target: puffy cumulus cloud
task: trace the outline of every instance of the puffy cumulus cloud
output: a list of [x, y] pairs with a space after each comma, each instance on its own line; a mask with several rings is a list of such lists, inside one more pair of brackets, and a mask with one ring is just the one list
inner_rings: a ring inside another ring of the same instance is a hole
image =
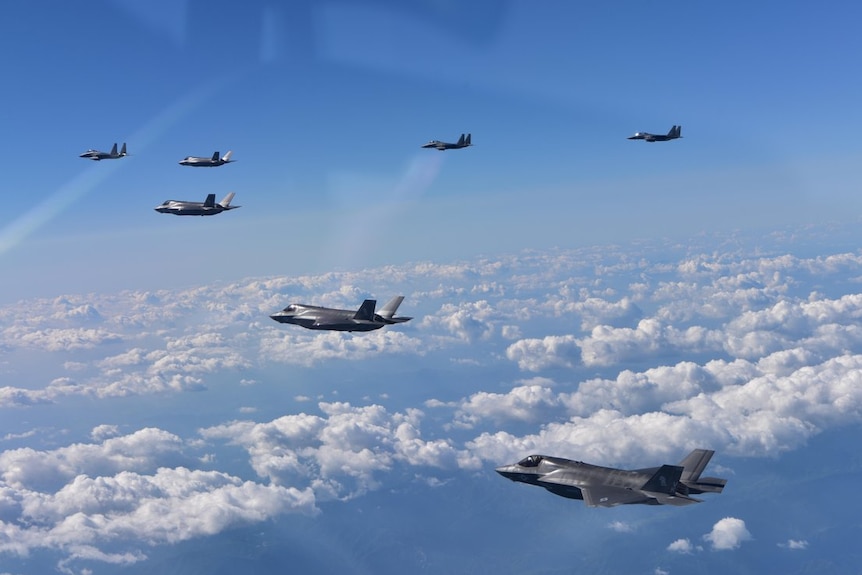
[[732, 550], [737, 548], [744, 542], [753, 538], [745, 525], [744, 521], [737, 518], [727, 517], [718, 521], [713, 527], [711, 532], [702, 537], [710, 543], [713, 550]]
[[309, 366], [332, 359], [351, 360], [362, 360], [385, 354], [409, 354], [422, 355], [428, 349], [420, 339], [406, 335], [401, 332], [382, 329], [370, 333], [354, 334], [339, 332], [299, 333], [294, 330], [283, 332], [274, 328], [261, 337], [259, 351], [261, 360], [269, 362], [288, 363]]
[[498, 423], [510, 421], [531, 421], [548, 420], [551, 410], [561, 404], [560, 397], [553, 393], [550, 388], [535, 384], [518, 386], [504, 394], [481, 392], [474, 394], [460, 403], [455, 414], [455, 421], [458, 426], [470, 428], [482, 420], [490, 419]]
[[690, 554], [694, 552], [697, 548], [693, 545], [689, 539], [685, 538], [681, 538], [674, 541], [668, 545], [667, 550], [675, 553], [686, 554]]
[[583, 363], [589, 366], [606, 366], [618, 363], [639, 361], [652, 356], [685, 353], [697, 353], [720, 350], [724, 338], [720, 332], [699, 326], [692, 326], [681, 330], [656, 318], [648, 318], [639, 321], [636, 328], [614, 328], [604, 325], [596, 326], [588, 336], [579, 341]]
[[619, 410], [624, 413], [634, 413], [660, 409], [665, 403], [688, 398], [702, 393], [720, 388], [720, 384], [709, 370], [691, 362], [683, 362], [673, 366], [666, 366], [649, 369], [643, 372], [636, 372], [625, 370], [619, 373], [615, 380], [593, 379], [581, 382], [576, 392], [562, 396], [561, 400], [573, 414], [584, 416], [603, 408]]
[[178, 436], [156, 428], [146, 428], [125, 436], [109, 438], [100, 443], [85, 444], [80, 443], [48, 451], [40, 451], [29, 448], [21, 448], [0, 452], [0, 477], [4, 485], [17, 489], [40, 490], [49, 490], [54, 486], [63, 484], [74, 476], [107, 474], [122, 470], [144, 470], [153, 469], [166, 460], [182, 460], [182, 441]]
[[490, 338], [495, 332], [494, 319], [499, 319], [500, 314], [485, 299], [473, 302], [455, 304], [445, 303], [436, 314], [426, 316], [421, 323], [422, 328], [427, 329], [441, 328], [448, 334], [460, 340], [471, 342]]
[[519, 369], [527, 371], [538, 371], [554, 367], [560, 367], [571, 368], [578, 364], [581, 358], [581, 350], [575, 337], [570, 335], [562, 336], [547, 336], [541, 339], [532, 338], [519, 340], [506, 348], [506, 356], [509, 360], [517, 362]]
[[53, 352], [84, 350], [92, 349], [105, 344], [122, 342], [123, 338], [117, 333], [101, 328], [53, 328], [33, 330], [20, 326], [14, 326], [4, 331], [4, 338], [14, 342], [15, 347], [31, 347], [38, 348]]
[[248, 452], [251, 465], [257, 474], [275, 484], [304, 484], [312, 488], [318, 498], [350, 498], [379, 487], [377, 476], [392, 469], [397, 462], [412, 466], [455, 468], [459, 454], [449, 440], [423, 440], [420, 429], [423, 412], [414, 408], [402, 413], [390, 413], [380, 405], [356, 407], [346, 403], [319, 403], [323, 416], [305, 414], [287, 415], [265, 423], [238, 421], [201, 430], [201, 435], [208, 440], [220, 439], [242, 447]]
[[619, 533], [630, 533], [634, 531], [634, 528], [628, 523], [620, 521], [615, 521], [608, 524], [609, 528]]
[[[5, 536], [0, 543], [0, 551], [24, 556], [36, 549], [50, 549], [68, 554], [61, 564], [67, 566], [70, 562], [84, 560], [114, 563], [132, 563], [146, 557], [136, 546], [175, 543], [197, 537], [215, 534], [235, 525], [260, 522], [288, 512], [317, 513], [312, 491], [245, 481], [221, 472], [176, 468], [159, 468], [150, 476], [125, 470], [113, 476], [96, 476], [78, 475], [53, 495], [23, 489], [16, 492], [20, 514], [15, 521], [3, 523]], [[109, 545], [130, 549], [120, 554], [106, 552], [103, 547]]]

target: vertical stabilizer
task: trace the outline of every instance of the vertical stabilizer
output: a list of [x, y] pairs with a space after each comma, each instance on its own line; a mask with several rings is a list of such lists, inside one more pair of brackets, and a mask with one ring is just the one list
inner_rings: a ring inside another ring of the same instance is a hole
[[124, 142], [121, 149], [120, 154], [120, 156], [126, 156], [127, 154], [127, 152], [126, 143]]
[[465, 144], [465, 134], [462, 133], [457, 143], [457, 145], [462, 146]]
[[117, 143], [114, 143], [110, 153], [111, 156], [117, 156], [117, 147], [118, 147]]
[[641, 490], [655, 493], [674, 494], [683, 472], [683, 467], [679, 466], [663, 465], [644, 485]]
[[679, 463], [684, 468], [681, 479], [688, 482], [697, 482], [714, 454], [714, 450], [695, 449]]
[[376, 300], [370, 299], [366, 299], [362, 304], [359, 309], [354, 315], [353, 319], [362, 320], [373, 321], [376, 304]]
[[211, 159], [214, 163], [215, 162], [219, 161], [220, 157], [220, 153], [219, 151], [215, 151]]
[[467, 146], [471, 146], [471, 135], [469, 132], [466, 137], [465, 145]]
[[378, 314], [382, 317], [387, 319], [391, 319], [404, 299], [404, 296], [396, 296], [384, 305], [380, 310]]
[[232, 153], [232, 151], [228, 151], [224, 156], [222, 159], [222, 161], [226, 163], [230, 162], [230, 157]]
[[208, 194], [204, 202], [203, 208], [214, 208], [215, 206], [215, 194]]
[[229, 192], [219, 203], [219, 205], [223, 207], [229, 207], [230, 203], [236, 194], [233, 192]]

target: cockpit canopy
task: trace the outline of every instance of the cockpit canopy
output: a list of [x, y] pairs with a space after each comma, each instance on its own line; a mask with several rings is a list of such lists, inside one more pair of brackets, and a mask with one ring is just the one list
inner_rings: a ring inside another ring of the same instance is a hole
[[522, 467], [537, 467], [544, 458], [540, 455], [531, 455], [518, 462], [518, 465]]
[[298, 308], [297, 307], [295, 304], [291, 304], [282, 310], [285, 312], [292, 312], [297, 311]]

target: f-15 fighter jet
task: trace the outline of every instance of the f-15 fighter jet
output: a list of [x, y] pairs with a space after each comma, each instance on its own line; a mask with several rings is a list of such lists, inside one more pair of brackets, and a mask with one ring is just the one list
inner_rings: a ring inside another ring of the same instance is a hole
[[589, 507], [610, 507], [627, 504], [670, 505], [679, 506], [702, 502], [689, 495], [705, 493], [721, 493], [726, 483], [726, 479], [700, 476], [713, 454], [713, 450], [695, 449], [677, 466], [664, 464], [660, 467], [634, 470], [626, 470], [603, 467], [566, 459], [541, 455], [531, 455], [517, 463], [496, 468], [496, 472], [510, 480], [540, 486], [557, 495], [573, 499], [581, 499]]
[[282, 310], [271, 315], [272, 319], [281, 323], [290, 323], [314, 330], [357, 331], [372, 331], [388, 325], [409, 321], [412, 317], [398, 317], [394, 315], [405, 296], [395, 296], [375, 314], [376, 300], [366, 299], [357, 311], [330, 308], [301, 304], [291, 304]]
[[457, 143], [449, 143], [436, 140], [433, 140], [422, 146], [422, 148], [435, 148], [440, 151], [444, 151], [448, 149], [458, 149], [471, 146], [471, 134], [464, 134], [462, 133]]
[[637, 132], [633, 136], [626, 138], [630, 140], [644, 140], [648, 142], [666, 141], [674, 139], [681, 138], [681, 126], [674, 125], [666, 135], [657, 134], [653, 134], [645, 132]]
[[118, 154], [117, 149], [117, 143], [114, 143], [110, 152], [102, 152], [97, 150], [91, 149], [79, 155], [79, 157], [99, 161], [105, 159], [118, 159], [127, 156], [126, 143], [123, 143], [121, 150]]

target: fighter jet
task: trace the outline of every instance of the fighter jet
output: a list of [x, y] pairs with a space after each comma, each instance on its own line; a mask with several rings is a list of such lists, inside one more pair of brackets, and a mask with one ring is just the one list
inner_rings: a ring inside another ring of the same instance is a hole
[[227, 152], [222, 158], [217, 150], [211, 158], [199, 157], [194, 157], [190, 156], [185, 158], [179, 162], [180, 165], [196, 167], [217, 167], [233, 161], [230, 158], [232, 151]]
[[406, 322], [412, 319], [411, 317], [399, 317], [394, 315], [397, 309], [403, 300], [405, 296], [395, 296], [375, 314], [376, 300], [372, 299], [366, 299], [357, 311], [337, 309], [300, 304], [291, 304], [282, 310], [271, 315], [272, 319], [281, 323], [290, 323], [314, 330], [357, 331], [372, 331], [388, 325]]
[[700, 476], [715, 452], [711, 450], [695, 449], [677, 466], [671, 465], [630, 471], [593, 465], [577, 461], [541, 455], [531, 455], [517, 463], [496, 468], [497, 473], [511, 480], [540, 486], [557, 495], [573, 499], [582, 499], [588, 507], [610, 507], [627, 504], [670, 505], [679, 506], [702, 502], [689, 495], [694, 494], [723, 492], [727, 479]]
[[440, 151], [444, 151], [448, 149], [458, 149], [471, 146], [471, 134], [467, 134], [466, 136], [462, 133], [457, 143], [449, 143], [436, 140], [433, 140], [422, 146], [422, 148], [435, 148]]
[[657, 134], [653, 134], [645, 132], [637, 132], [633, 136], [626, 138], [630, 140], [644, 140], [648, 142], [665, 141], [681, 138], [681, 126], [674, 125], [666, 135]]
[[126, 143], [123, 143], [121, 150], [118, 154], [117, 149], [117, 143], [114, 143], [110, 153], [102, 152], [94, 149], [90, 149], [79, 155], [79, 157], [99, 161], [105, 159], [118, 159], [127, 156]]
[[231, 206], [230, 203], [235, 195], [235, 192], [230, 192], [219, 203], [215, 203], [215, 194], [209, 194], [204, 202], [195, 202], [171, 200], [167, 200], [160, 205], [153, 209], [158, 212], [183, 216], [186, 215], [193, 215], [206, 216], [219, 214], [223, 211], [228, 211], [242, 206]]

